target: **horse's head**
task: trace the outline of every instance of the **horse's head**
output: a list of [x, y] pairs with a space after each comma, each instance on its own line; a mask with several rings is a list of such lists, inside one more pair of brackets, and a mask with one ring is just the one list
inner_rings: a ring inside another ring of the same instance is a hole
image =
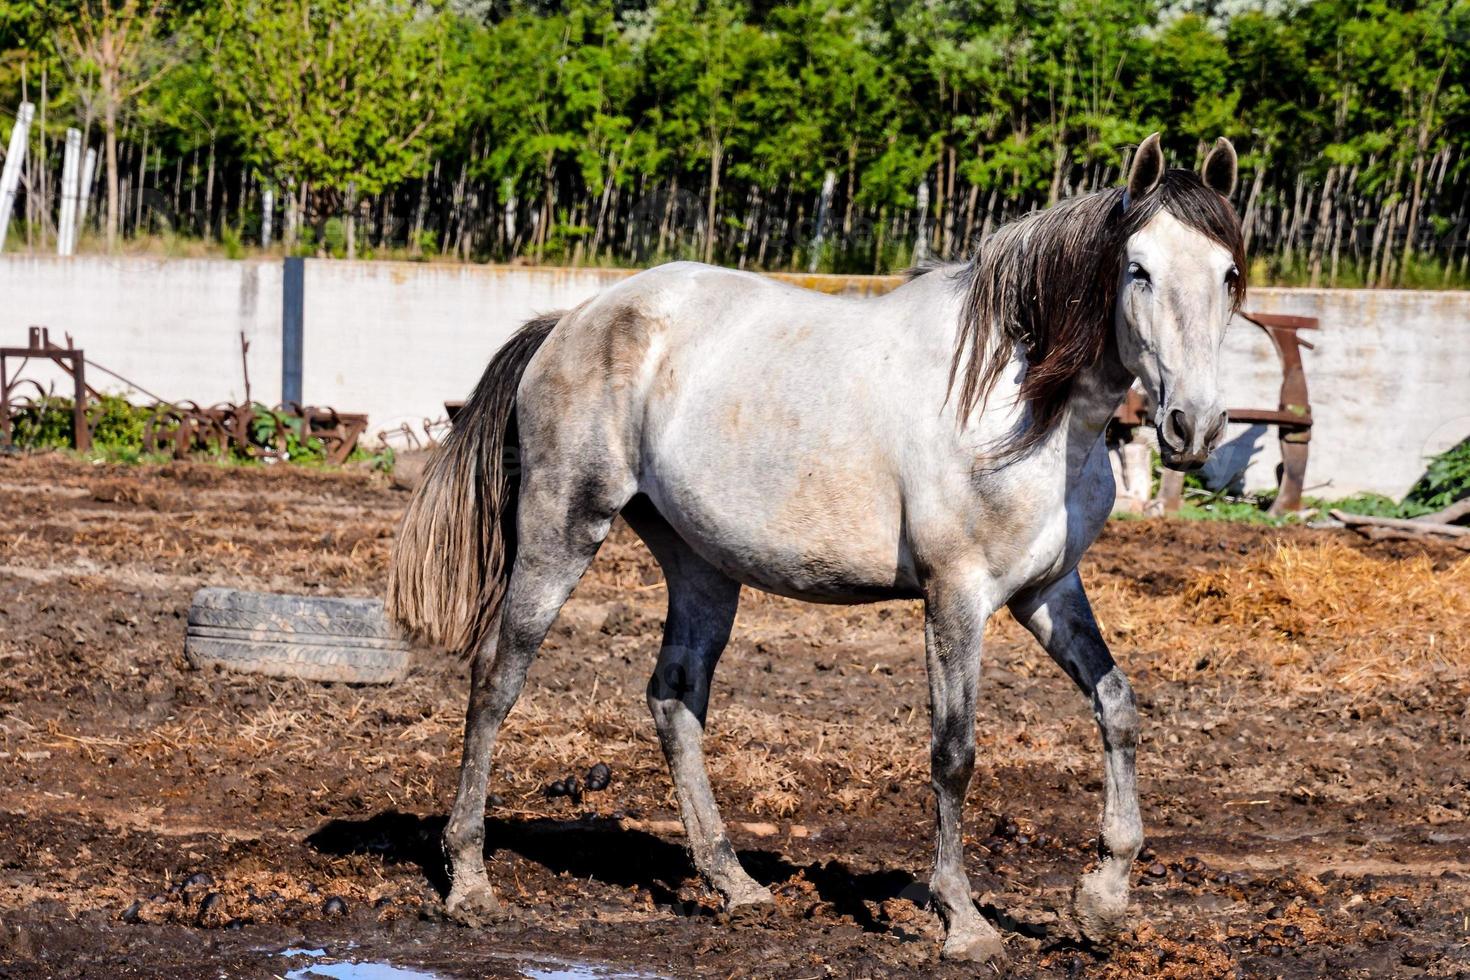
[[1236, 182], [1237, 158], [1231, 143], [1221, 137], [1207, 156], [1200, 175], [1184, 170], [1166, 170], [1157, 133], [1141, 144], [1131, 165], [1124, 202], [1126, 226], [1115, 317], [1119, 353], [1125, 366], [1140, 379], [1155, 402], [1159, 446], [1163, 464], [1173, 469], [1193, 469], [1202, 465], [1224, 435], [1227, 418], [1218, 385], [1218, 358], [1226, 326], [1243, 297], [1245, 256], [1240, 221], [1227, 199]]

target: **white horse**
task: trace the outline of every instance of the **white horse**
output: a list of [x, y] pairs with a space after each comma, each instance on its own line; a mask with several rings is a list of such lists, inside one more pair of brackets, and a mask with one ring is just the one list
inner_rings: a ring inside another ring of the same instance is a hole
[[1101, 434], [1129, 385], [1140, 378], [1159, 407], [1159, 443], [1166, 466], [1200, 466], [1225, 429], [1216, 364], [1226, 325], [1244, 292], [1240, 222], [1226, 199], [1236, 182], [1236, 153], [1219, 139], [1199, 175], [1165, 168], [1157, 133], [1136, 151], [1126, 186], [1069, 201], [1006, 226], [984, 241], [972, 262], [926, 273], [879, 299], [835, 298], [722, 268], [679, 262], [640, 273], [568, 313], [531, 321], [495, 356], [409, 506], [394, 552], [388, 598], [395, 618], [426, 640], [474, 657], [460, 784], [443, 840], [453, 876], [447, 911], [471, 924], [498, 910], [483, 861], [486, 784], [493, 743], [548, 629], [620, 513], [645, 541], [665, 573], [669, 595], [663, 642], [647, 698], [673, 778], [694, 865], [732, 910], [772, 903], [772, 894], [741, 867], [712, 795], [701, 746], [711, 680], [736, 614], [741, 585], [827, 604], [922, 598], [932, 705], [932, 783], [937, 799], [937, 849], [930, 889], [946, 928], [945, 957], [984, 961], [1005, 954], [1000, 934], [978, 913], [962, 859], [961, 810], [975, 760], [974, 726], [984, 624], [1006, 604], [1092, 702], [1106, 757], [1099, 868], [1082, 877], [1074, 899], [1079, 928], [1093, 939], [1114, 933], [1125, 921], [1129, 868], [1144, 841], [1134, 778], [1138, 720], [1133, 693], [1101, 637], [1075, 567], [1108, 518], [1115, 492]]

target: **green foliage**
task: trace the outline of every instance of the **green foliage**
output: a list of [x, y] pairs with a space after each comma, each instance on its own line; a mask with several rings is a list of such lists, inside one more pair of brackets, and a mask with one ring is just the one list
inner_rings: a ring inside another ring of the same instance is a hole
[[[143, 441], [145, 426], [152, 413], [150, 409], [135, 406], [119, 395], [103, 395], [98, 401], [88, 407], [87, 414], [94, 446], [104, 449], [118, 447], [140, 447]], [[66, 408], [69, 413], [72, 403], [67, 399]]]
[[340, 257], [345, 254], [346, 240], [345, 222], [341, 218], [333, 217], [325, 222], [322, 231], [322, 245], [331, 256]]
[[305, 433], [303, 420], [299, 417], [277, 411], [261, 403], [254, 403], [251, 438], [256, 446], [280, 452], [285, 460], [294, 463], [319, 464], [326, 460], [325, 447], [320, 439]]
[[215, 43], [207, 64], [217, 85], [216, 92], [247, 160], [287, 186], [309, 185], [344, 194], [353, 186], [361, 193], [375, 194], [421, 171], [434, 142], [453, 130], [463, 100], [449, 62], [450, 19], [431, 5], [396, 0], [221, 0], [207, 7], [200, 23]]
[[355, 448], [353, 452], [348, 458], [349, 463], [357, 463], [366, 464], [373, 470], [389, 474], [393, 472], [396, 461], [396, 455], [393, 447], [384, 445], [376, 450], [369, 450], [360, 446]]
[[1320, 498], [1310, 498], [1303, 501], [1309, 506], [1315, 507], [1324, 512], [1334, 509], [1349, 513], [1367, 516], [1396, 518], [1416, 516], [1424, 510], [1407, 511], [1403, 505], [1384, 495], [1367, 492], [1336, 500], [1328, 500]]
[[245, 251], [240, 232], [236, 227], [226, 224], [221, 229], [220, 235], [221, 243], [224, 248], [226, 256], [231, 259], [240, 259], [244, 257]]
[[[15, 445], [26, 450], [48, 450], [70, 448], [74, 442], [72, 399], [49, 395], [24, 406], [12, 414], [12, 438]], [[100, 400], [88, 406], [88, 418], [94, 447], [104, 452], [126, 447], [141, 449], [145, 424], [151, 415], [150, 410], [133, 406], [120, 396], [104, 395]]]
[[[1253, 282], [1440, 287], [1470, 283], [1463, 209], [1470, 173], [1470, 0], [1328, 0], [1258, 3], [1155, 0], [796, 0], [195, 0], [160, 6], [157, 50], [136, 60], [142, 87], [118, 100], [128, 176], [146, 145], [143, 185], [158, 194], [136, 232], [218, 236], [227, 255], [240, 254], [242, 227], [255, 236], [261, 185], [304, 210], [295, 251], [341, 253], [340, 215], [358, 199], [390, 237], [359, 226], [361, 249], [583, 262], [646, 262], [658, 256], [691, 255], [746, 265], [804, 267], [811, 258], [817, 198], [829, 173], [836, 189], [817, 265], [838, 272], [900, 268], [915, 247], [917, 187], [927, 188], [929, 250], [956, 259], [984, 228], [1065, 196], [1119, 183], [1130, 145], [1161, 129], [1172, 164], [1193, 168], [1216, 135], [1235, 138], [1243, 166], [1236, 207], [1250, 214]], [[0, 106], [15, 105], [24, 73], [33, 102], [41, 70], [49, 72], [49, 138], [70, 125], [96, 125], [94, 80], [56, 50], [75, 2], [0, 0]]]
[[1362, 493], [1334, 501], [1312, 498], [1306, 503], [1325, 512], [1331, 509], [1368, 516], [1406, 519], [1415, 518], [1441, 510], [1470, 495], [1470, 438], [1431, 458], [1426, 471], [1401, 501], [1373, 493]]
[[1431, 459], [1425, 473], [1406, 495], [1405, 505], [1421, 507], [1427, 512], [1440, 510], [1470, 495], [1470, 437], [1455, 446]]
[[59, 449], [71, 446], [73, 441], [72, 400], [58, 397], [47, 397], [34, 400], [12, 414], [12, 441], [19, 448], [31, 450]]
[[1295, 521], [1292, 517], [1277, 518], [1267, 513], [1268, 501], [1253, 498], [1243, 499], [1212, 497], [1203, 500], [1187, 497], [1182, 503], [1177, 515], [1180, 519], [1191, 520], [1222, 521], [1278, 526]]

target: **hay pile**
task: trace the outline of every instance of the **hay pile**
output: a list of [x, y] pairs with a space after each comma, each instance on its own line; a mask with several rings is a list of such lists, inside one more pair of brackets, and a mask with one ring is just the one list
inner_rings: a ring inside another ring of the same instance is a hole
[[1332, 540], [1305, 546], [1284, 543], [1232, 567], [1197, 573], [1179, 596], [1149, 596], [1124, 588], [1108, 590], [1102, 617], [1135, 644], [1148, 634], [1161, 646], [1156, 666], [1173, 680], [1204, 669], [1239, 675], [1264, 671], [1267, 678], [1299, 691], [1321, 690], [1325, 686], [1362, 690], [1415, 685], [1433, 680], [1462, 681], [1470, 676], [1470, 558], [1437, 572], [1430, 558], [1380, 559]]

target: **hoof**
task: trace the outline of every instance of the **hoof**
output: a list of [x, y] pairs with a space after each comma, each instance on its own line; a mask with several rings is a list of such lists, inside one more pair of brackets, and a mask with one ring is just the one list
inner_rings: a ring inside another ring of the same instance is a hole
[[778, 909], [772, 894], [768, 889], [760, 886], [754, 886], [742, 890], [726, 900], [722, 919], [732, 925], [758, 925], [767, 923], [777, 915]]
[[946, 961], [965, 962], [977, 964], [989, 964], [999, 969], [1004, 967], [1010, 962], [999, 933], [972, 928], [968, 930], [953, 930], [947, 935], [941, 951], [941, 958]]
[[495, 896], [488, 882], [482, 878], [462, 885], [456, 882], [445, 902], [445, 912], [449, 919], [465, 926], [479, 928], [507, 917], [509, 911]]
[[1092, 872], [1080, 878], [1074, 898], [1074, 910], [1079, 928], [1084, 937], [1094, 942], [1102, 942], [1117, 936], [1125, 926], [1128, 899], [1126, 890], [1110, 887], [1100, 872]]
[[777, 911], [774, 897], [770, 890], [757, 884], [751, 879], [730, 890], [719, 889], [725, 897], [723, 918], [733, 924], [757, 924], [769, 920]]

